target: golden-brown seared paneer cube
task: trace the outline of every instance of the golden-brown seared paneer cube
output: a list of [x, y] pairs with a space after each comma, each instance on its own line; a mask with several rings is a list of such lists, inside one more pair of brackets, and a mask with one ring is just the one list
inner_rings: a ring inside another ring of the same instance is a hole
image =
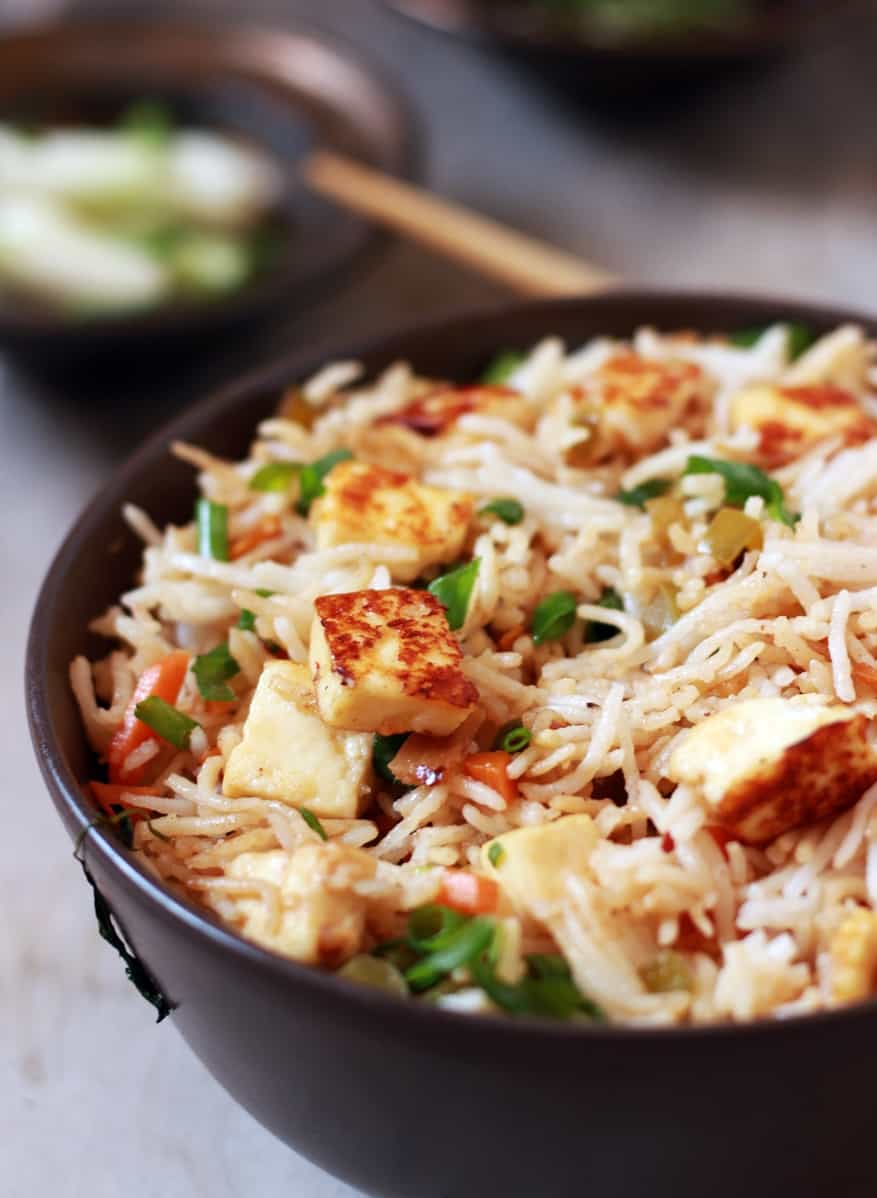
[[394, 563], [391, 570], [398, 581], [411, 581], [432, 565], [451, 561], [460, 555], [475, 505], [471, 496], [425, 485], [407, 475], [366, 463], [351, 460], [338, 464], [325, 479], [325, 494], [312, 504], [311, 517], [319, 550], [355, 541], [402, 546], [416, 551], [416, 558], [409, 563]]
[[392, 588], [318, 597], [311, 635], [310, 658], [319, 709], [324, 720], [333, 727], [386, 734], [414, 731], [442, 736], [451, 734], [473, 710], [478, 698], [478, 691], [461, 670], [462, 655], [459, 643], [450, 631], [442, 604], [427, 591]]
[[816, 386], [788, 386], [754, 385], [743, 389], [732, 398], [730, 409], [730, 417], [733, 430], [745, 425], [759, 433], [759, 457], [766, 466], [779, 466], [793, 459], [812, 445], [825, 438], [840, 436], [848, 443], [858, 443], [876, 435], [877, 426], [866, 414], [854, 396], [841, 388], [828, 384]]
[[670, 757], [668, 775], [672, 780], [695, 787], [712, 810], [713, 817], [746, 844], [763, 844], [787, 831], [849, 809], [877, 778], [877, 754], [868, 737], [868, 721], [864, 715], [837, 704], [806, 705], [774, 697], [740, 701], [703, 720], [686, 734]]
[[425, 437], [439, 436], [449, 431], [461, 416], [471, 413], [481, 413], [520, 423], [528, 424], [532, 422], [532, 410], [520, 393], [506, 386], [482, 384], [467, 387], [439, 386], [425, 392], [397, 411], [381, 417], [377, 423], [387, 425], [398, 425], [409, 429]]
[[691, 363], [652, 361], [630, 351], [615, 354], [604, 363], [587, 382], [574, 390], [574, 420], [582, 429], [581, 441], [567, 452], [568, 464], [583, 467], [618, 453], [630, 455], [651, 452], [662, 445], [694, 399], [704, 392], [704, 376], [699, 367]]
[[356, 818], [368, 803], [371, 790], [372, 736], [341, 732], [325, 725], [318, 713], [309, 669], [305, 665], [278, 660], [264, 665], [247, 717], [241, 742], [232, 750], [224, 771], [223, 792], [230, 797], [255, 796], [309, 808], [315, 815], [328, 818]]
[[373, 879], [377, 867], [375, 859], [361, 849], [332, 842], [326, 844], [306, 843], [291, 853], [284, 849], [241, 853], [229, 863], [228, 877], [244, 882], [270, 883], [279, 890], [279, 914], [261, 894], [243, 895], [234, 899], [244, 935], [262, 945], [306, 964], [337, 968], [359, 951], [364, 937], [368, 900], [356, 891], [356, 884]]
[[830, 989], [832, 1002], [838, 1004], [864, 1000], [877, 991], [877, 914], [864, 908], [858, 908], [846, 917], [832, 938], [830, 945]]

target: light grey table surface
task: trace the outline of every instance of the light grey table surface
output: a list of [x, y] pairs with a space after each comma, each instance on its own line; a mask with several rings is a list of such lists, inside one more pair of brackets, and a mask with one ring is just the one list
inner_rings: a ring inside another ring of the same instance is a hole
[[[296, 1156], [263, 1130], [216, 1086], [168, 1023], [156, 1028], [111, 951], [98, 938], [85, 887], [38, 776], [26, 731], [22, 701], [22, 662], [27, 623], [44, 568], [77, 510], [145, 431], [207, 380], [201, 365], [147, 402], [121, 370], [116, 395], [98, 400], [59, 384], [38, 384], [0, 357], [0, 699], [4, 815], [0, 862], [0, 1193], [11, 1198], [156, 1198], [296, 1195], [305, 1198], [339, 1198], [355, 1193]], [[877, 309], [877, 240], [873, 227], [877, 176], [871, 133], [877, 78], [873, 69], [877, 33], [867, 28], [843, 45], [819, 45], [794, 62], [725, 82], [675, 111], [624, 123], [600, 118], [501, 61], [410, 27], [366, 0], [250, 0], [245, 16], [284, 22], [306, 17], [353, 40], [401, 76], [429, 128], [429, 185], [642, 282], [790, 294]], [[498, 302], [502, 291], [408, 247], [395, 246], [378, 267], [287, 328], [268, 337], [260, 350], [337, 341], [467, 306]], [[205, 368], [214, 378], [235, 366], [226, 356]], [[179, 3], [154, 7], [178, 16]], [[213, 15], [216, 4], [190, 5]]]

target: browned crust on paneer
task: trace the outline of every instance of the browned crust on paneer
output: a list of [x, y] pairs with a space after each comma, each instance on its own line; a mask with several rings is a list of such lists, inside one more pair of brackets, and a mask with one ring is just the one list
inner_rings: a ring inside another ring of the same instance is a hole
[[[373, 661], [373, 651], [390, 629], [399, 639], [399, 657], [395, 667], [405, 693], [411, 697], [438, 701], [460, 708], [471, 708], [479, 698], [477, 687], [461, 672], [462, 649], [449, 628], [443, 606], [430, 592], [398, 588], [389, 588], [318, 597], [314, 604], [331, 654], [333, 671], [348, 685], [355, 685], [363, 673], [362, 662]], [[439, 666], [433, 661], [436, 650], [448, 661]]]
[[607, 404], [623, 402], [642, 409], [665, 409], [677, 404], [680, 390], [689, 391], [701, 380], [702, 372], [696, 364], [684, 362], [660, 363], [643, 358], [631, 351], [613, 355], [597, 371], [604, 399]]
[[[382, 524], [386, 538], [393, 539], [395, 529], [403, 533], [405, 543], [427, 546], [436, 542], [438, 531], [432, 522], [430, 510], [420, 495], [408, 491], [405, 495], [406, 501], [400, 511], [398, 506], [400, 494], [410, 485], [419, 486], [410, 475], [372, 464], [349, 462], [335, 468], [332, 486], [335, 506], [349, 514], [354, 513], [373, 524]], [[461, 493], [452, 500], [448, 509], [448, 523], [453, 526], [466, 526], [471, 519], [474, 507], [472, 498]], [[392, 500], [383, 498], [383, 491], [393, 492]]]
[[[846, 445], [861, 444], [877, 434], [877, 424], [867, 416], [854, 396], [843, 388], [828, 384], [803, 386], [786, 386], [777, 388], [778, 393], [790, 402], [815, 411], [841, 411], [848, 419], [838, 426], [834, 434], [828, 429], [823, 436], [840, 435]], [[806, 446], [821, 438], [780, 420], [768, 420], [758, 423], [759, 441], [759, 461], [768, 468], [776, 468], [797, 458]]]
[[745, 843], [755, 845], [765, 844], [786, 831], [838, 814], [852, 806], [877, 779], [877, 757], [867, 741], [867, 718], [860, 714], [851, 720], [835, 722], [819, 728], [803, 740], [788, 746], [778, 760], [765, 768], [760, 775], [746, 778], [726, 794], [717, 808], [718, 819]]

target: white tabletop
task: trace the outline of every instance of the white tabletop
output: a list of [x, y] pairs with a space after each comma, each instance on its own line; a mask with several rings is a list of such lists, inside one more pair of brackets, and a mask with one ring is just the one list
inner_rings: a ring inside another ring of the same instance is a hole
[[[148, 402], [123, 370], [112, 395], [85, 384], [37, 384], [0, 357], [0, 722], [6, 819], [0, 845], [0, 1076], [1, 1192], [11, 1198], [152, 1198], [299, 1195], [309, 1198], [349, 1198], [355, 1192], [310, 1166], [266, 1133], [212, 1081], [167, 1021], [158, 1028], [110, 949], [98, 937], [86, 888], [38, 775], [25, 728], [22, 698], [22, 649], [34, 596], [48, 560], [78, 508], [152, 423], [197, 389], [203, 364], [159, 388]], [[727, 81], [676, 111], [638, 121], [608, 122], [500, 61], [409, 27], [362, 0], [252, 0], [247, 13], [284, 20], [307, 14], [359, 43], [401, 74], [430, 124], [432, 186], [641, 281], [787, 294], [877, 308], [877, 239], [874, 235], [874, 163], [867, 128], [874, 105], [874, 34], [869, 31], [844, 46], [815, 48], [805, 59]], [[396, 247], [378, 268], [262, 347], [323, 343], [501, 297], [502, 292], [410, 248]], [[234, 368], [234, 355], [208, 365], [213, 377]]]

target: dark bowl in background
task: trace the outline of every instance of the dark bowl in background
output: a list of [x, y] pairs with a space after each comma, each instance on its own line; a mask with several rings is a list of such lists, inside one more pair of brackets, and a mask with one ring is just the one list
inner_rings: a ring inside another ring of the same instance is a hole
[[309, 193], [296, 177], [298, 159], [319, 144], [391, 173], [411, 178], [420, 167], [419, 135], [413, 115], [394, 86], [342, 46], [309, 28], [275, 29], [234, 25], [142, 24], [137, 21], [57, 26], [0, 36], [0, 120], [32, 125], [112, 123], [130, 103], [145, 99], [164, 103], [179, 121], [227, 132], [260, 146], [279, 162], [287, 176], [287, 191], [270, 219], [276, 249], [269, 264], [233, 294], [201, 302], [173, 300], [145, 312], [76, 318], [10, 294], [0, 296], [0, 345], [41, 361], [52, 357], [89, 359], [107, 352], [142, 352], [152, 356], [167, 346], [205, 339], [290, 315], [310, 303], [387, 240], [371, 224]]
[[[564, 1198], [775, 1198], [797, 1192], [810, 1198], [873, 1198], [877, 1176], [871, 1138], [877, 1002], [785, 1021], [686, 1029], [565, 1026], [456, 1015], [392, 999], [306, 968], [254, 946], [158, 884], [111, 832], [94, 827], [82, 842], [87, 866], [139, 955], [175, 1006], [173, 1021], [219, 1082], [261, 1122], [316, 1163], [373, 1194], [403, 1198], [482, 1198], [486, 1195]], [[304, 354], [275, 363], [183, 413], [151, 439], [102, 489], [65, 539], [38, 597], [27, 653], [27, 704], [33, 741], [46, 784], [71, 837], [79, 838], [96, 813], [79, 784], [89, 776], [89, 756], [66, 676], [73, 655], [106, 650], [87, 633], [87, 623], [129, 585], [139, 562], [139, 546], [119, 515], [123, 500], [143, 505], [159, 523], [188, 520], [195, 495], [193, 471], [166, 452], [172, 438], [195, 442], [222, 456], [241, 457], [258, 422], [273, 410], [282, 388], [320, 365]], [[360, 350], [339, 347], [339, 357], [357, 356], [371, 373], [402, 356], [428, 375], [471, 380], [499, 348], [528, 345], [551, 331], [574, 343], [600, 332], [624, 336], [643, 323], [666, 329], [732, 330], [787, 317], [822, 330], [853, 320], [877, 336], [877, 321], [860, 315], [765, 299], [620, 291], [600, 298], [533, 303], [403, 333]]]
[[384, 0], [394, 10], [442, 33], [459, 35], [535, 68], [566, 90], [607, 97], [636, 99], [642, 95], [707, 82], [728, 70], [767, 62], [819, 36], [824, 42], [834, 34], [834, 26], [857, 10], [865, 10], [864, 0], [775, 0], [745, 23], [724, 30], [684, 31], [653, 36], [632, 36], [613, 40], [590, 33], [585, 26], [557, 13], [540, 12], [538, 3], [525, 0]]

